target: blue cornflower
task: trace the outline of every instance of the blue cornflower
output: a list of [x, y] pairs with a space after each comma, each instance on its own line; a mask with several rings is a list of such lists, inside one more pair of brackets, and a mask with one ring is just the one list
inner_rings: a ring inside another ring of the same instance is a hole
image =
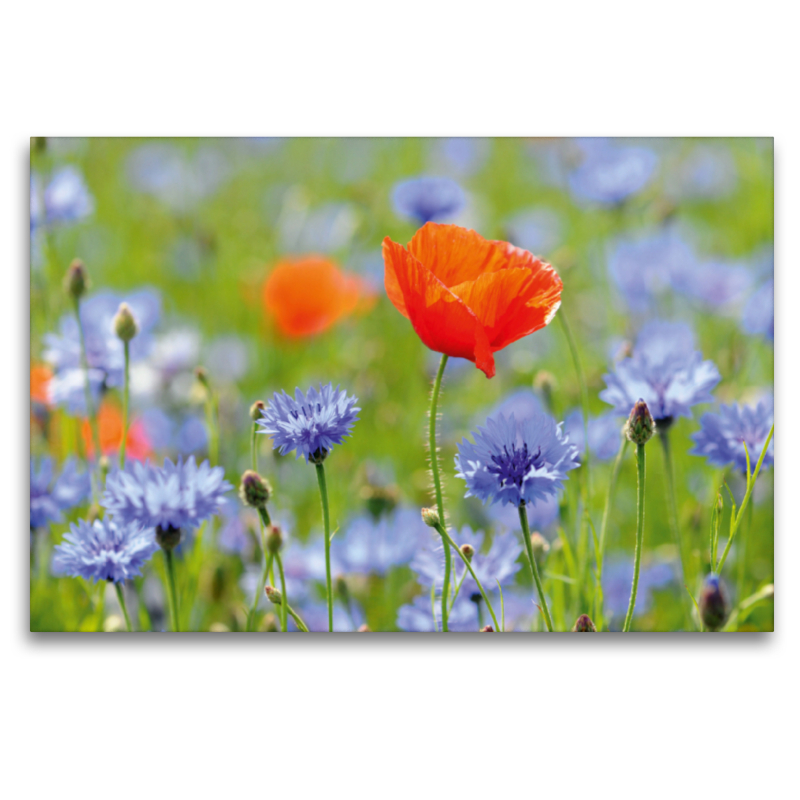
[[61, 474], [53, 481], [54, 472], [52, 459], [46, 456], [39, 461], [38, 467], [33, 457], [30, 462], [30, 529], [46, 526], [49, 522], [61, 522], [62, 513], [78, 505], [89, 496], [90, 488], [89, 472], [78, 472], [76, 459], [70, 459], [65, 462]]
[[[599, 461], [603, 462], [614, 458], [620, 447], [622, 426], [616, 413], [609, 411], [597, 417], [590, 418], [588, 425], [589, 448], [592, 455]], [[564, 431], [572, 442], [583, 452], [584, 446], [584, 429], [582, 411], [576, 410], [566, 416], [564, 423]]]
[[702, 361], [702, 354], [694, 349], [694, 336], [690, 327], [682, 323], [650, 322], [642, 328], [631, 357], [620, 361], [613, 372], [604, 376], [607, 386], [600, 394], [600, 398], [614, 407], [615, 413], [627, 416], [638, 398], [644, 400], [657, 423], [683, 416], [691, 416], [691, 406], [714, 401], [711, 392], [722, 377], [712, 361]]
[[745, 306], [742, 318], [742, 327], [745, 332], [757, 335], [762, 335], [770, 341], [774, 341], [774, 279], [770, 278], [753, 294]]
[[306, 462], [321, 463], [335, 445], [341, 444], [345, 437], [349, 436], [358, 417], [356, 413], [361, 408], [354, 406], [358, 399], [329, 384], [320, 387], [319, 392], [312, 386], [305, 395], [297, 388], [293, 399], [284, 392], [276, 393], [262, 414], [262, 418], [258, 422], [260, 432], [272, 436], [274, 446], [283, 455], [295, 449], [296, 457], [305, 456]]
[[71, 532], [64, 536], [64, 543], [55, 546], [54, 572], [97, 581], [103, 580], [121, 583], [130, 578], [140, 575], [142, 567], [158, 548], [153, 531], [136, 522], [123, 523], [117, 520], [107, 518], [96, 520], [91, 524], [84, 520], [70, 526]]
[[581, 164], [568, 175], [568, 184], [573, 196], [581, 200], [586, 200], [605, 205], [616, 205], [643, 189], [654, 177], [658, 161], [656, 153], [646, 147], [617, 145], [607, 140], [579, 140], [579, 144], [586, 155]]
[[577, 448], [568, 439], [554, 419], [542, 411], [538, 411], [528, 418], [518, 421], [513, 413], [508, 416], [501, 414], [487, 418], [486, 428], [480, 428], [474, 434], [475, 444], [465, 439], [459, 444], [455, 462], [458, 476], [467, 482], [466, 497], [475, 496], [485, 503], [508, 503], [518, 506], [524, 503], [535, 503], [559, 492], [569, 470], [580, 466]]
[[[531, 531], [544, 531], [558, 520], [560, 511], [560, 500], [559, 495], [553, 495], [543, 499], [537, 500], [536, 504], [527, 504], [526, 510]], [[501, 528], [512, 531], [519, 531], [521, 526], [517, 507], [506, 505], [493, 505], [488, 508], [488, 517]]]
[[376, 522], [372, 516], [361, 515], [351, 521], [341, 539], [337, 537], [334, 542], [334, 549], [344, 571], [350, 573], [367, 573], [384, 574], [392, 567], [408, 563], [419, 549], [432, 538], [432, 531], [423, 522], [417, 509], [399, 509], [389, 516], [383, 516]]
[[749, 268], [742, 264], [729, 263], [719, 260], [706, 260], [693, 264], [685, 263], [677, 266], [671, 277], [672, 286], [675, 291], [700, 301], [713, 308], [718, 308], [731, 305], [741, 300], [753, 283], [753, 276]]
[[133, 461], [123, 470], [116, 470], [108, 476], [101, 504], [124, 523], [137, 522], [148, 528], [194, 529], [207, 519], [220, 512], [225, 493], [233, 488], [224, 478], [223, 467], [211, 467], [207, 460], [198, 466], [192, 455], [186, 462], [180, 459], [174, 464], [167, 458], [163, 467]]
[[38, 227], [76, 222], [90, 215], [94, 210], [94, 201], [80, 172], [74, 166], [65, 166], [55, 171], [41, 194], [39, 176], [31, 175], [31, 233]]
[[[604, 566], [602, 579], [604, 607], [606, 614], [613, 617], [621, 622], [628, 608], [634, 569], [633, 561], [624, 558], [611, 560]], [[675, 571], [669, 562], [655, 561], [642, 567], [640, 572], [637, 596], [634, 610], [635, 614], [645, 613], [652, 604], [652, 590], [667, 587], [675, 578]]]
[[[287, 592], [289, 596], [289, 604], [297, 610], [298, 614], [311, 632], [328, 632], [328, 611], [326, 603], [318, 602], [309, 602], [301, 603], [297, 606], [293, 606], [293, 597], [287, 585]], [[338, 632], [356, 632], [366, 620], [363, 610], [359, 604], [351, 599], [348, 608], [336, 603], [333, 610], [334, 624], [334, 630]]]
[[[85, 337], [90, 385], [96, 403], [103, 388], [122, 386], [124, 375], [124, 345], [113, 330], [113, 319], [123, 301], [129, 305], [137, 322], [139, 332], [129, 345], [131, 362], [148, 356], [152, 346], [151, 332], [160, 318], [160, 295], [153, 290], [145, 289], [126, 295], [103, 291], [81, 303], [80, 312]], [[85, 373], [81, 364], [81, 348], [79, 327], [74, 314], [65, 314], [60, 321], [58, 334], [51, 333], [44, 336], [46, 347], [44, 359], [54, 366], [54, 376], [50, 383], [51, 400], [54, 404], [65, 407], [72, 414], [86, 414], [84, 389]]]
[[728, 195], [736, 187], [737, 173], [735, 162], [731, 152], [726, 146], [702, 144], [695, 147], [675, 169], [670, 170], [666, 177], [667, 191], [675, 199], [688, 198], [714, 199]]
[[[430, 591], [415, 597], [410, 604], [403, 605], [398, 609], [397, 620], [397, 626], [408, 632], [439, 632], [441, 628], [441, 620], [439, 616], [441, 605], [441, 597], [436, 595], [432, 605]], [[474, 602], [465, 594], [460, 592], [448, 613], [448, 627], [451, 632], [475, 632], [479, 630], [479, 615], [478, 604]], [[434, 624], [434, 614], [436, 614], [436, 621]]]
[[[722, 467], [732, 463], [739, 472], [745, 473], [747, 468], [747, 460], [742, 442], [746, 443], [750, 457], [751, 469], [754, 469], [774, 421], [774, 402], [771, 394], [755, 406], [721, 405], [719, 413], [706, 412], [700, 419], [701, 429], [691, 435], [696, 445], [691, 454], [705, 456], [712, 464]], [[772, 465], [774, 458], [774, 437], [764, 457], [763, 468]]]
[[546, 255], [553, 251], [561, 241], [561, 224], [557, 215], [551, 210], [544, 208], [535, 208], [516, 213], [506, 224], [508, 235], [507, 239], [517, 246], [536, 254]]
[[414, 219], [423, 224], [428, 222], [451, 218], [463, 208], [466, 202], [464, 191], [458, 183], [451, 179], [442, 177], [423, 176], [397, 183], [392, 190], [392, 199], [395, 210], [400, 215]]

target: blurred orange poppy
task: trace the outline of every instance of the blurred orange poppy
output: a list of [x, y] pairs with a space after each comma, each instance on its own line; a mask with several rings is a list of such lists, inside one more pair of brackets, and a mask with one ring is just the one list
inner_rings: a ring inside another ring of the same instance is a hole
[[310, 336], [323, 332], [343, 317], [363, 308], [371, 303], [373, 295], [365, 281], [358, 276], [342, 272], [334, 262], [323, 257], [311, 255], [294, 259], [288, 258], [281, 260], [272, 271], [263, 287], [263, 300], [265, 308], [274, 319], [281, 332], [288, 336], [298, 338]]
[[548, 324], [560, 305], [562, 283], [552, 266], [529, 253], [506, 242], [486, 240], [474, 231], [456, 226], [429, 222], [418, 231], [406, 248], [385, 237], [383, 244], [386, 292], [392, 303], [411, 323], [424, 344], [434, 351], [470, 360], [490, 378], [496, 374], [493, 353]]
[[47, 366], [39, 364], [32, 364], [30, 368], [30, 397], [31, 401], [44, 405], [49, 405], [48, 390], [48, 386], [49, 382], [53, 376], [52, 370]]
[[[122, 430], [123, 422], [121, 413], [115, 405], [108, 403], [102, 403], [98, 413], [98, 423], [101, 449], [106, 455], [118, 452], [122, 437]], [[126, 444], [126, 457], [144, 461], [152, 452], [151, 446], [145, 432], [144, 427], [140, 421], [133, 421], [129, 426]], [[84, 420], [82, 424], [82, 434], [87, 453], [91, 458], [94, 454], [94, 447], [90, 425], [88, 420]]]

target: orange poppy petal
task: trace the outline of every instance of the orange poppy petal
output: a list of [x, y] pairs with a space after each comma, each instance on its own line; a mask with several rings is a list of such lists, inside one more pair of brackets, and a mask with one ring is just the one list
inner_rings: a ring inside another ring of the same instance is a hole
[[392, 270], [397, 280], [397, 285], [402, 295], [407, 315], [420, 338], [430, 349], [456, 357], [469, 359], [490, 378], [495, 372], [492, 351], [484, 329], [476, 315], [432, 273], [407, 251], [401, 247], [388, 247], [383, 251], [390, 256], [387, 262], [387, 273]]
[[44, 405], [49, 405], [48, 385], [53, 376], [52, 370], [46, 366], [33, 364], [30, 369], [30, 397], [31, 401]]

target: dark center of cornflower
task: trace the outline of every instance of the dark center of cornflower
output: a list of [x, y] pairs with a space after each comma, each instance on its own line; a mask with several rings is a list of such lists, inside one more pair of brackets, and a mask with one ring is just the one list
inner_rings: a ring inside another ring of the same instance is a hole
[[503, 446], [503, 454], [491, 456], [492, 464], [487, 464], [487, 471], [498, 476], [501, 486], [516, 485], [520, 490], [525, 476], [532, 466], [538, 466], [535, 461], [541, 456], [541, 446], [532, 456], [529, 452], [527, 444], [523, 444], [522, 448], [513, 446], [510, 453], [507, 446]]

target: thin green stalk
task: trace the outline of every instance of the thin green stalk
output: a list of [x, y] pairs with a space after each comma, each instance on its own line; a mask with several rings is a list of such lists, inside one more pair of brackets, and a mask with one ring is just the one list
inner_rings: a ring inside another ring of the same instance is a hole
[[117, 596], [126, 624], [128, 632], [132, 632], [132, 627], [124, 596], [122, 585], [115, 582], [115, 588]]
[[590, 470], [590, 457], [588, 427], [589, 417], [589, 399], [588, 390], [576, 343], [563, 308], [560, 307], [557, 315], [567, 340], [579, 384], [584, 430], [584, 457], [583, 464], [585, 468], [588, 499], [592, 498], [592, 488]]
[[309, 630], [303, 621], [295, 611], [292, 607], [287, 604], [286, 609], [287, 613], [292, 617], [296, 624], [299, 630], [308, 634]]
[[129, 375], [130, 371], [129, 358], [129, 340], [124, 340], [124, 377], [123, 400], [123, 413], [122, 436], [119, 452], [119, 465], [120, 469], [124, 469], [127, 438], [129, 422]]
[[637, 531], [634, 562], [634, 570], [630, 600], [622, 632], [629, 632], [634, 612], [637, 594], [643, 542], [644, 522], [645, 478], [645, 446], [637, 443], [636, 447], [637, 469]]
[[326, 588], [328, 612], [329, 632], [333, 632], [333, 600], [330, 550], [331, 542], [329, 506], [324, 463], [316, 463], [316, 469], [321, 499], [325, 542], [326, 582]]
[[275, 560], [277, 563], [280, 577], [281, 587], [281, 595], [282, 599], [280, 611], [281, 628], [282, 632], [287, 632], [287, 620], [288, 598], [286, 591], [286, 587], [284, 571], [281, 558], [279, 553], [275, 553]]
[[[438, 403], [444, 371], [449, 357], [443, 353], [433, 386], [429, 414], [429, 445], [430, 459], [437, 510], [442, 527], [446, 530], [447, 526], [445, 514], [439, 469], [436, 433], [436, 424], [438, 409]], [[450, 577], [452, 566], [450, 547], [447, 541], [443, 541], [445, 558], [445, 568], [442, 598], [442, 632], [448, 632], [448, 598], [450, 587]]]
[[746, 561], [747, 543], [752, 526], [754, 503], [749, 503], [747, 509], [747, 517], [746, 522], [742, 529], [737, 557], [737, 599], [743, 598], [744, 594], [746, 573]]
[[251, 458], [253, 471], [258, 472], [257, 436], [258, 428], [257, 423], [254, 423], [252, 427], [251, 442]]
[[[247, 620], [246, 631], [249, 632], [252, 630], [252, 624], [255, 618], [259, 601], [265, 586], [266, 586], [273, 560], [272, 556], [265, 553], [265, 566], [259, 583], [256, 587], [254, 598]], [[263, 543], [263, 535], [262, 540]]]
[[174, 632], [179, 632], [179, 618], [178, 603], [174, 570], [174, 563], [172, 549], [164, 549], [163, 552], [166, 565], [169, 599], [170, 597], [170, 609], [172, 628]]
[[[81, 365], [84, 372], [84, 389], [87, 414], [93, 441], [95, 455], [98, 465], [101, 460], [102, 454], [98, 422], [92, 399], [89, 375], [89, 366], [83, 325], [80, 314], [80, 300], [74, 299], [74, 308], [79, 332]], [[95, 476], [92, 476], [91, 484], [93, 497], [96, 503], [99, 496]]]
[[206, 419], [209, 432], [209, 442], [208, 446], [209, 456], [209, 460], [212, 465], [219, 463], [219, 446], [218, 403], [210, 388], [207, 391], [207, 398], [205, 406]]
[[495, 631], [501, 630], [489, 599], [472, 567], [471, 563], [458, 546], [449, 535], [441, 524], [436, 527], [446, 545], [452, 547], [461, 557], [464, 562], [466, 567], [476, 584], [484, 600], [493, 620]]
[[524, 503], [519, 506], [519, 515], [523, 537], [526, 549], [532, 576], [535, 583], [543, 614], [548, 631], [552, 632], [553, 628], [552, 621], [545, 596], [534, 554], [532, 549], [531, 538], [526, 506]]

